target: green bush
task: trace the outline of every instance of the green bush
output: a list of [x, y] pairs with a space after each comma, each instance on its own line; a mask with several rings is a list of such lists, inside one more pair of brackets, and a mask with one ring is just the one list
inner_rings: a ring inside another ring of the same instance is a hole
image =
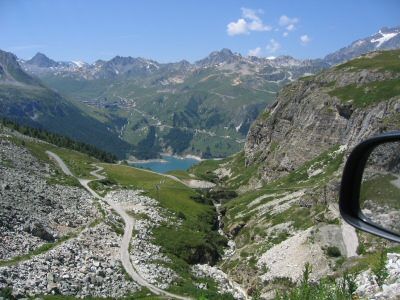
[[362, 242], [360, 242], [357, 248], [356, 252], [358, 255], [362, 255], [366, 254], [366, 247], [364, 243]]
[[339, 248], [335, 246], [329, 246], [326, 250], [327, 255], [331, 257], [339, 257], [341, 256], [341, 252]]
[[389, 275], [386, 265], [386, 260], [387, 256], [386, 255], [386, 251], [382, 250], [381, 250], [380, 254], [379, 259], [372, 268], [372, 271], [373, 273], [376, 277], [376, 282], [381, 288], [384, 282], [388, 277]]
[[6, 287], [1, 289], [0, 290], [0, 299], [2, 296], [2, 298], [6, 299], [10, 299], [14, 298], [12, 296], [12, 288], [8, 287]]
[[178, 218], [183, 219], [181, 220], [186, 220], [186, 217], [184, 213], [180, 211], [179, 213], [178, 211]]

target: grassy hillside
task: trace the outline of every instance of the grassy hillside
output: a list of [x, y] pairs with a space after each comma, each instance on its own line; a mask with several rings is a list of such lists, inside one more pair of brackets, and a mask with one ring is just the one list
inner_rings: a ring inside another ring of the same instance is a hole
[[400, 78], [396, 78], [398, 79], [394, 79], [374, 82], [360, 86], [353, 84], [348, 85], [340, 88], [336, 88], [328, 93], [332, 96], [335, 96], [341, 99], [345, 103], [349, 103], [353, 104], [356, 108], [364, 108], [375, 104], [381, 102], [391, 99], [393, 97], [400, 95]]
[[389, 71], [395, 73], [400, 73], [400, 62], [399, 60], [400, 50], [392, 50], [388, 51], [383, 51], [365, 55], [342, 64], [339, 65], [334, 69], [341, 70], [345, 69], [351, 71], [357, 71], [365, 69], [381, 71]]
[[391, 79], [379, 80], [364, 84], [351, 84], [331, 90], [329, 94], [337, 97], [343, 102], [352, 104], [357, 108], [365, 108], [374, 104], [385, 101], [393, 97], [400, 95], [400, 62], [399, 60], [400, 50], [394, 50], [390, 51], [377, 52], [365, 55], [361, 57], [339, 65], [333, 69], [338, 72], [342, 71], [351, 72], [355, 72], [363, 70], [368, 70], [372, 72], [389, 72], [393, 75]]
[[0, 116], [5, 117], [16, 122], [34, 127], [43, 128], [49, 131], [61, 134], [70, 137], [79, 141], [94, 145], [101, 149], [111, 152], [122, 158], [129, 152], [131, 146], [127, 143], [119, 139], [117, 135], [108, 129], [106, 125], [89, 116], [67, 101], [63, 99], [57, 94], [45, 88], [35, 88], [4, 85], [0, 84]]

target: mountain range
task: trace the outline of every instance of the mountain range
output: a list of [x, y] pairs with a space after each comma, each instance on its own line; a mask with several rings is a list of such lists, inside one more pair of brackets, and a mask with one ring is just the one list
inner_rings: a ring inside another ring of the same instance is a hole
[[[248, 131], [252, 123], [264, 108], [275, 101], [277, 91], [283, 86], [303, 76], [315, 74], [334, 65], [371, 51], [400, 48], [400, 27], [390, 28], [383, 28], [373, 35], [356, 41], [350, 45], [320, 59], [299, 60], [289, 56], [282, 56], [272, 59], [237, 54], [228, 49], [212, 52], [206, 57], [193, 63], [184, 60], [176, 63], [160, 63], [149, 59], [117, 56], [110, 60], [98, 60], [91, 64], [83, 62], [57, 62], [38, 52], [31, 60], [17, 60], [23, 71], [19, 68], [14, 81], [29, 81], [31, 85], [40, 85], [42, 89], [75, 110], [67, 115], [79, 115], [93, 123], [98, 130], [104, 131], [117, 142], [124, 145], [124, 153], [118, 153], [120, 157], [132, 155], [138, 158], [157, 158], [162, 151], [177, 154], [193, 154], [204, 157], [225, 157], [242, 149]], [[47, 129], [54, 130], [76, 138], [84, 138], [72, 129], [61, 131], [55, 126], [36, 120], [34, 121]], [[8, 69], [9, 61], [5, 52], [0, 60], [1, 70]], [[91, 135], [97, 146], [105, 149], [106, 145], [99, 145], [99, 138], [104, 136], [96, 133]], [[3, 111], [10, 111], [10, 101], [1, 100]], [[33, 115], [30, 111], [23, 119], [33, 124]], [[34, 96], [29, 95], [23, 105], [32, 105]], [[20, 114], [11, 114], [13, 118], [22, 118]], [[84, 131], [86, 127], [80, 122], [79, 128]], [[74, 125], [75, 121], [68, 121], [69, 127]], [[107, 150], [114, 151], [112, 146], [107, 146]], [[1, 77], [4, 84], [8, 77]], [[9, 116], [10, 112], [2, 115]]]

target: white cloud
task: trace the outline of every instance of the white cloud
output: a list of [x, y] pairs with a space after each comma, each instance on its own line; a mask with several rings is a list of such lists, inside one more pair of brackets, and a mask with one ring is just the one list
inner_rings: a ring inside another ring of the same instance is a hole
[[260, 19], [258, 15], [258, 14], [262, 14], [264, 12], [261, 10], [257, 10], [257, 11], [253, 9], [245, 8], [241, 8], [242, 12], [242, 17], [252, 20], [258, 20]]
[[248, 26], [247, 22], [243, 19], [240, 19], [236, 22], [232, 22], [227, 25], [227, 33], [232, 36], [235, 35], [244, 34], [248, 34]]
[[262, 47], [257, 47], [254, 49], [249, 50], [248, 55], [249, 56], [261, 56], [262, 49], [260, 48]]
[[269, 31], [273, 28], [271, 26], [264, 24], [259, 15], [263, 13], [262, 10], [255, 10], [247, 8], [242, 8], [242, 17], [235, 22], [230, 22], [227, 26], [227, 33], [232, 36], [242, 34], [248, 34], [252, 31]]
[[280, 43], [273, 39], [270, 39], [270, 40], [267, 46], [266, 47], [267, 51], [270, 53], [274, 53], [280, 49], [281, 47]]
[[281, 35], [283, 35], [283, 37], [287, 37], [289, 33], [287, 32], [285, 32]]
[[303, 34], [300, 38], [300, 39], [302, 45], [307, 45], [311, 40], [311, 39], [306, 33], [304, 36]]
[[288, 31], [291, 31], [295, 29], [295, 25], [293, 24], [288, 25], [286, 28]]
[[282, 15], [279, 19], [279, 24], [280, 26], [285, 28], [288, 31], [293, 31], [296, 27], [296, 25], [299, 21], [299, 19], [295, 17], [293, 18], [291, 18], [285, 15]]

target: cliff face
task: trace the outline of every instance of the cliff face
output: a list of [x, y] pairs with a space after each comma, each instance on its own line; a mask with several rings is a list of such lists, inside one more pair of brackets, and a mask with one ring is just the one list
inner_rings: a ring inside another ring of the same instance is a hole
[[400, 128], [400, 92], [399, 88], [400, 78], [399, 58], [400, 50], [371, 54], [335, 67], [316, 76], [303, 78], [287, 86], [281, 90], [274, 105], [264, 111], [252, 126], [248, 134], [245, 149], [246, 166], [259, 165], [259, 172], [263, 180], [267, 182], [287, 174], [318, 155], [336, 145], [346, 145], [350, 149], [363, 139], [381, 132]]

